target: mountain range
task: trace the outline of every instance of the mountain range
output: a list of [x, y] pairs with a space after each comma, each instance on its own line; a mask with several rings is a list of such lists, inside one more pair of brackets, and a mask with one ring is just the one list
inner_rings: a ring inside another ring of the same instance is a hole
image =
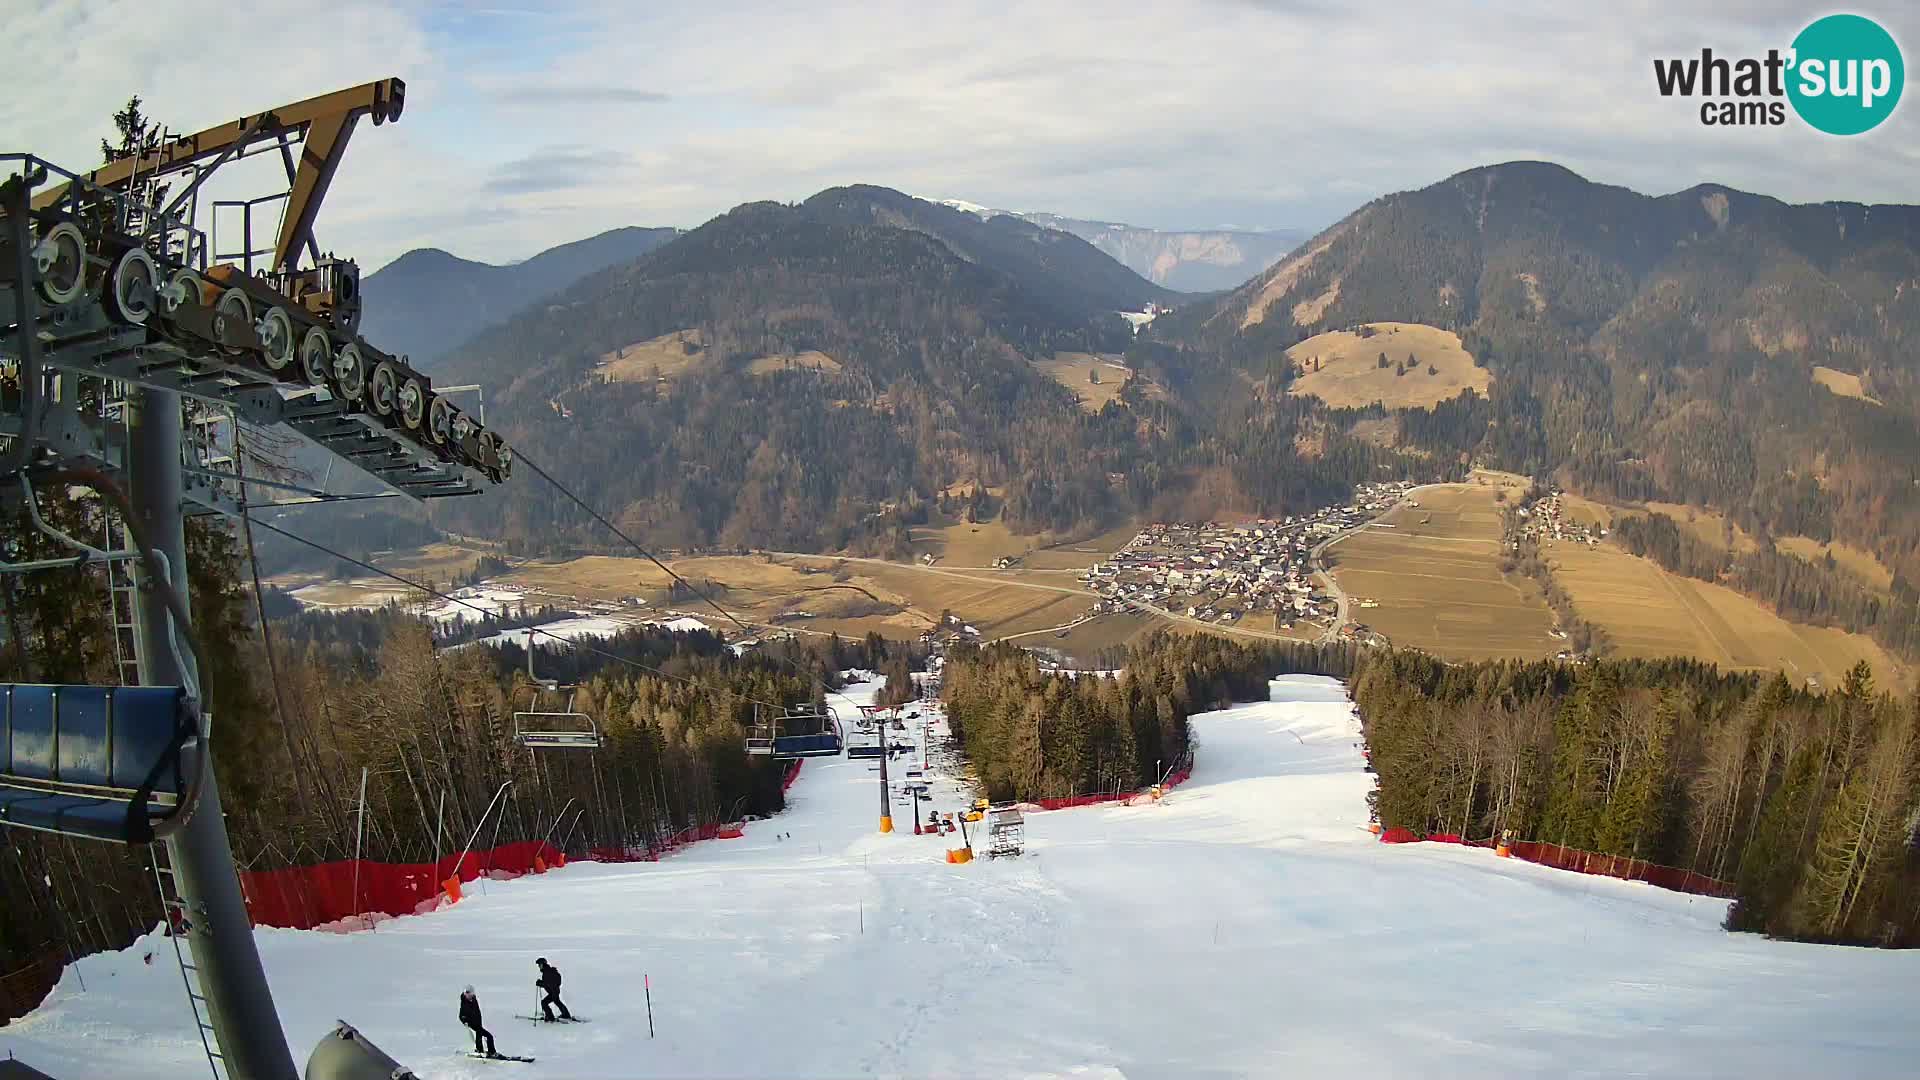
[[599, 269], [633, 260], [679, 235], [678, 229], [626, 227], [548, 249], [524, 261], [505, 266], [466, 260], [439, 249], [414, 249], [362, 280], [363, 311], [361, 330], [368, 340], [391, 352], [410, 356], [414, 363], [431, 369], [433, 361], [476, 331], [502, 321], [540, 299]]
[[1564, 480], [1597, 495], [1701, 504], [1725, 510], [1754, 532], [1846, 539], [1877, 554], [1909, 580], [1920, 578], [1920, 517], [1910, 457], [1919, 446], [1920, 208], [1832, 202], [1799, 206], [1709, 183], [1658, 198], [1590, 182], [1555, 164], [1518, 162], [1464, 172], [1435, 185], [1374, 200], [1312, 239], [1297, 252], [1223, 298], [1189, 306], [1154, 324], [1154, 335], [1187, 378], [1267, 372], [1284, 349], [1321, 331], [1379, 320], [1423, 322], [1455, 332], [1492, 376], [1492, 392], [1398, 418], [1402, 438], [1433, 451], [1537, 473], [1559, 470]]
[[[746, 204], [632, 261], [603, 269], [480, 334], [441, 360], [440, 376], [487, 383], [491, 421], [596, 504], [665, 545], [904, 552], [907, 527], [940, 512], [954, 487], [979, 482], [1002, 495], [1004, 522], [1016, 531], [1079, 535], [1131, 517], [1290, 512], [1339, 497], [1361, 478], [1447, 479], [1472, 464], [1514, 469], [1602, 497], [1717, 507], [1751, 534], [1849, 540], [1894, 569], [1896, 601], [1920, 572], [1920, 513], [1911, 461], [1920, 439], [1914, 346], [1920, 334], [1920, 210], [1905, 206], [1795, 205], [1713, 184], [1657, 197], [1590, 182], [1554, 164], [1515, 161], [1373, 200], [1230, 292], [1184, 299], [1130, 271], [1088, 241], [1005, 215], [983, 216], [867, 186], [830, 189], [798, 205]], [[1421, 406], [1328, 407], [1287, 352], [1323, 333], [1392, 321], [1456, 336], [1482, 377], [1462, 393]], [[527, 480], [435, 513], [442, 523], [543, 551], [605, 544], [552, 494]], [[1128, 367], [1120, 393], [1095, 413], [1040, 368], [1060, 355], [1101, 354]], [[1175, 306], [1135, 336], [1114, 314], [1149, 303]]]
[[1212, 292], [1234, 288], [1296, 247], [1310, 233], [1296, 229], [1253, 230], [1249, 229], [1161, 230], [1120, 223], [1075, 218], [1044, 212], [998, 210], [957, 199], [939, 200], [942, 204], [988, 219], [1011, 217], [1078, 236], [1149, 280], [1173, 290], [1187, 292]]

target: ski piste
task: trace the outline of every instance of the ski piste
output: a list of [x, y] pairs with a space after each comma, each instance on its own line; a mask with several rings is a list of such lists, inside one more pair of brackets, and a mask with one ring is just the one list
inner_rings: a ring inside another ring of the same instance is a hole
[[[890, 1075], [1041, 1076], [1419, 1076], [1450, 1080], [1564, 1076], [1571, 1053], [1607, 1072], [1659, 1077], [1806, 1075], [1911, 1080], [1920, 1038], [1910, 1015], [1920, 978], [1909, 954], [1774, 942], [1721, 930], [1727, 903], [1609, 878], [1577, 875], [1450, 844], [1381, 845], [1365, 832], [1369, 789], [1352, 705], [1334, 679], [1288, 675], [1272, 682], [1272, 699], [1194, 715], [1194, 773], [1157, 805], [1089, 807], [1028, 815], [1026, 857], [953, 866], [943, 856], [961, 837], [914, 836], [905, 801], [894, 799], [895, 833], [876, 832], [876, 775], [841, 757], [806, 761], [788, 795], [788, 810], [732, 839], [697, 842], [654, 863], [588, 863], [473, 889], [459, 904], [350, 935], [260, 928], [256, 935], [289, 1032], [326, 1032], [344, 1001], [380, 1048], [432, 1080]], [[207, 1073], [204, 1052], [180, 1005], [180, 972], [140, 958], [168, 940], [154, 935], [124, 950], [82, 957], [38, 1010], [0, 1029], [0, 1049], [55, 1077], [168, 1080]], [[452, 995], [466, 983], [504, 1010], [532, 997], [530, 961], [543, 955], [565, 970], [568, 998], [607, 1028], [513, 1027], [512, 1049], [537, 1056], [544, 1069], [506, 1073], [456, 1051]], [[948, 726], [935, 712], [932, 784], [936, 810], [958, 810], [972, 798], [940, 756]], [[659, 1039], [645, 1044], [644, 975], [650, 975]], [[881, 689], [874, 679], [843, 690], [863, 704]], [[827, 700], [851, 724], [854, 708], [830, 693]]]
[[535, 1057], [504, 1054], [488, 1054], [473, 1052], [467, 1052], [466, 1056], [476, 1060], [481, 1060], [505, 1062], [531, 1063], [535, 1061]]

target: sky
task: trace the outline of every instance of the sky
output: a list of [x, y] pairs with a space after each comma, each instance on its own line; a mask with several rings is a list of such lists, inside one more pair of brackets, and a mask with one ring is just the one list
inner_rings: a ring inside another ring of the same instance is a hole
[[[27, 150], [74, 169], [92, 168], [115, 109], [136, 92], [154, 117], [186, 132], [371, 79], [398, 74], [408, 85], [405, 113], [395, 125], [360, 125], [315, 230], [321, 245], [374, 268], [417, 246], [500, 263], [621, 225], [692, 227], [745, 201], [796, 201], [834, 184], [876, 183], [919, 195], [1163, 228], [1324, 227], [1378, 194], [1424, 186], [1466, 168], [1519, 158], [1555, 160], [1592, 179], [1659, 194], [1710, 181], [1795, 201], [1920, 202], [1920, 99], [1865, 136], [1831, 138], [1791, 119], [1785, 127], [1703, 128], [1694, 102], [1659, 97], [1651, 68], [1655, 57], [1765, 55], [1830, 8], [1777, 0], [1729, 4], [1624, 0], [1607, 5], [1396, 0], [1171, 0], [1062, 4], [677, 2], [481, 3], [172, 1], [162, 13], [146, 0], [0, 0], [15, 90], [0, 99], [0, 150]], [[1851, 9], [1879, 20], [1920, 63], [1920, 9], [1880, 0], [1882, 7]], [[266, 177], [235, 172], [212, 198], [266, 193]]]

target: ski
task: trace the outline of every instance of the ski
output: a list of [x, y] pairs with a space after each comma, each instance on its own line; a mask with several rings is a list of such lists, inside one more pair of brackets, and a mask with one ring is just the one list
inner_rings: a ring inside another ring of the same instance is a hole
[[534, 1015], [517, 1014], [517, 1018], [542, 1023], [585, 1023], [590, 1021], [582, 1017], [550, 1018]]
[[487, 1054], [475, 1052], [467, 1052], [466, 1056], [479, 1060], [505, 1061], [510, 1062], [530, 1063], [536, 1061], [534, 1057], [499, 1054]]

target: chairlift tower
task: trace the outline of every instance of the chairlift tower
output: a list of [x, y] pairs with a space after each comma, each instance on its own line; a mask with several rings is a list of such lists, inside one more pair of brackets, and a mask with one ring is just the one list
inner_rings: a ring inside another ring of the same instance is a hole
[[[10, 759], [0, 763], [0, 825], [123, 844], [151, 844], [170, 926], [178, 914], [192, 955], [180, 968], [215, 1078], [294, 1080], [296, 1073], [255, 945], [227, 836], [187, 603], [186, 514], [243, 518], [256, 509], [373, 498], [423, 499], [474, 494], [509, 477], [513, 455], [492, 432], [433, 390], [429, 377], [359, 337], [359, 271], [352, 261], [321, 255], [312, 233], [316, 214], [357, 122], [397, 121], [404, 107], [405, 84], [393, 77], [233, 120], [190, 136], [163, 136], [156, 147], [88, 173], [72, 173], [30, 154], [0, 154], [0, 498], [22, 502], [36, 531], [72, 554], [32, 561], [0, 549], [0, 573], [99, 564], [106, 568], [118, 667], [124, 687], [0, 686]], [[374, 488], [351, 494], [242, 474], [241, 426], [295, 438], [358, 470]], [[213, 205], [243, 211], [238, 248], [218, 252], [196, 221], [206, 180], [228, 162], [276, 152], [285, 170], [286, 188], [255, 199]], [[96, 545], [58, 530], [38, 515], [37, 491], [88, 488], [102, 496], [106, 539]], [[255, 207], [280, 207], [271, 242], [253, 240]], [[317, 1055], [307, 1071], [312, 1080], [340, 1075]]]

